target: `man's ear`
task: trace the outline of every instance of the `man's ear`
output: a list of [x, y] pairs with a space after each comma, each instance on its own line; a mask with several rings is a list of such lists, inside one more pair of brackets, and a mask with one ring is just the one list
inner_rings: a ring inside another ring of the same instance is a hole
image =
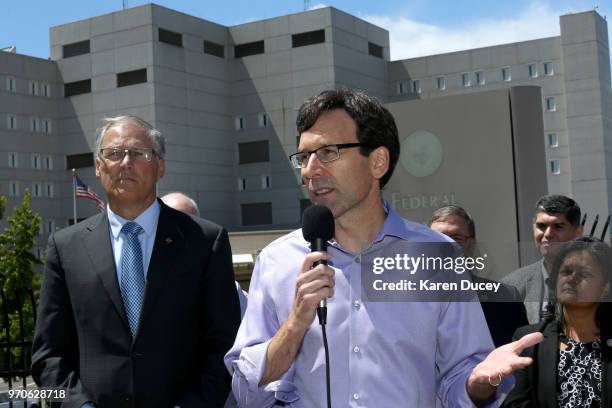
[[161, 179], [164, 176], [165, 172], [165, 160], [163, 159], [158, 159], [158, 165], [157, 180]]
[[575, 234], [574, 238], [577, 238], [583, 236], [583, 227], [584, 226], [580, 225], [575, 229]]
[[380, 146], [372, 151], [369, 156], [370, 166], [373, 176], [377, 179], [381, 179], [387, 172], [389, 168], [389, 157], [390, 157], [388, 149], [386, 147]]
[[96, 158], [95, 161], [95, 173], [96, 177], [100, 177], [100, 170], [99, 168], [101, 164], [99, 158]]

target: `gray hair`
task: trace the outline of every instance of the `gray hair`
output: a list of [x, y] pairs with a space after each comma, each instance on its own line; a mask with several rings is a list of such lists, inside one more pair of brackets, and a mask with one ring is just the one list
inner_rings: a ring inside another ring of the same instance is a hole
[[450, 205], [439, 208], [433, 214], [429, 224], [430, 225], [439, 220], [442, 220], [452, 215], [455, 215], [463, 218], [467, 225], [470, 237], [475, 238], [476, 235], [475, 230], [475, 224], [473, 219], [467, 211], [461, 207], [454, 205]]
[[153, 127], [153, 126], [144, 120], [136, 116], [130, 115], [124, 115], [120, 116], [106, 118], [102, 120], [102, 126], [97, 129], [96, 132], [95, 153], [96, 157], [100, 154], [102, 140], [107, 131], [111, 128], [128, 123], [134, 124], [141, 127], [147, 131], [147, 134], [151, 140], [155, 154], [161, 159], [163, 159], [165, 155], [165, 139], [161, 132]]

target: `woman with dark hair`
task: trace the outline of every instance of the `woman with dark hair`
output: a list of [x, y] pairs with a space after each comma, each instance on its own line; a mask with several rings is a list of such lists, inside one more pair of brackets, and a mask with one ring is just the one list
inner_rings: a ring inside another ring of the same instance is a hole
[[538, 324], [519, 328], [514, 335], [516, 339], [528, 333], [539, 331], [543, 333], [544, 341], [523, 351], [522, 356], [532, 358], [534, 364], [514, 372], [516, 384], [504, 403], [504, 407], [578, 407], [582, 408], [597, 407], [612, 407], [612, 320], [610, 312], [612, 304], [612, 249], [600, 241], [590, 238], [582, 237], [566, 243], [560, 248], [552, 268], [550, 286], [555, 302], [555, 315]]

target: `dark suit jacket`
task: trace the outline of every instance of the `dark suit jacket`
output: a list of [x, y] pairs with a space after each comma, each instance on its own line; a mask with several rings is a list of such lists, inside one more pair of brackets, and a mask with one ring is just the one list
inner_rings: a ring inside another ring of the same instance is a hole
[[241, 318], [232, 269], [231, 251], [226, 231], [211, 222], [176, 211], [160, 202], [161, 208], [147, 279], [145, 295], [138, 332], [132, 338], [122, 301], [110, 239], [109, 224], [106, 213], [102, 213], [50, 236], [33, 348], [32, 374], [39, 387], [68, 387], [70, 401], [61, 406], [78, 407], [88, 400], [103, 408], [134, 407], [222, 407], [229, 392], [230, 378], [222, 359], [234, 340]]
[[[515, 330], [528, 324], [526, 310], [521, 298], [516, 288], [508, 285], [501, 284], [499, 288], [498, 292], [488, 291], [478, 291], [478, 296], [495, 348], [511, 342]], [[495, 282], [485, 278], [474, 276], [473, 281], [479, 283], [484, 283]]]
[[[557, 408], [557, 379], [559, 348], [559, 331], [557, 322], [553, 320], [519, 328], [513, 336], [517, 339], [529, 333], [540, 331], [544, 334], [544, 340], [539, 344], [524, 350], [522, 356], [532, 357], [534, 361], [530, 366], [523, 369], [517, 370], [514, 374], [516, 382], [515, 386], [504, 402], [503, 407], [510, 408], [526, 408], [530, 407], [547, 408]], [[606, 334], [610, 331], [602, 329], [601, 335], [602, 343], [602, 396], [601, 407], [612, 407], [612, 340]]]

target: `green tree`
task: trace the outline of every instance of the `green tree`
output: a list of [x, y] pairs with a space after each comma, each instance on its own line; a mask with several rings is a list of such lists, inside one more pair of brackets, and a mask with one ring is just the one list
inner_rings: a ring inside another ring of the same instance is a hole
[[[4, 295], [0, 298], [0, 311], [6, 310], [8, 314], [8, 339], [7, 337], [5, 316], [0, 313], [0, 342], [13, 341], [32, 338], [35, 323], [34, 318], [35, 313], [31, 299], [33, 293], [37, 300], [40, 289], [40, 275], [34, 273], [34, 266], [42, 263], [41, 259], [32, 252], [41, 220], [40, 216], [30, 209], [31, 193], [26, 190], [21, 206], [14, 207], [12, 215], [7, 219], [8, 225], [0, 235], [0, 289]], [[19, 348], [11, 348], [12, 367], [30, 367], [30, 350], [23, 350]], [[0, 371], [8, 370], [8, 362], [6, 350], [0, 350], [2, 354], [0, 358]], [[0, 196], [0, 214], [5, 207], [6, 198]]]

